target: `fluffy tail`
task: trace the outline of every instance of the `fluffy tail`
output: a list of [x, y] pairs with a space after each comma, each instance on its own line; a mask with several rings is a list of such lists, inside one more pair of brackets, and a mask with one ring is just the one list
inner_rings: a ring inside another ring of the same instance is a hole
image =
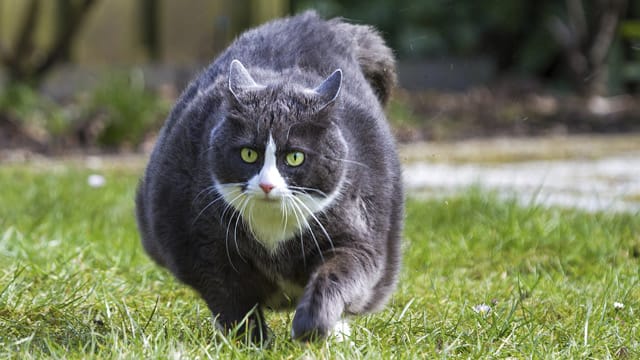
[[375, 29], [369, 26], [340, 23], [342, 28], [352, 35], [357, 45], [357, 58], [365, 77], [372, 87], [376, 95], [383, 106], [388, 102], [392, 90], [396, 83], [397, 78], [395, 64], [395, 59], [392, 50], [385, 44], [383, 39]]

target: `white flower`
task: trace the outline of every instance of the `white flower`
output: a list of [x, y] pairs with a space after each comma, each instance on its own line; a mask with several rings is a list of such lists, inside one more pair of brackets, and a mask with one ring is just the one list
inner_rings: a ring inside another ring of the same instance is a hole
[[614, 309], [619, 310], [624, 309], [625, 305], [623, 303], [619, 302], [614, 302], [613, 305]]
[[473, 306], [472, 309], [473, 311], [479, 314], [486, 315], [487, 315], [491, 312], [492, 308], [488, 305], [483, 303]]
[[106, 182], [106, 180], [103, 175], [96, 174], [92, 174], [88, 177], [87, 182], [90, 187], [96, 188], [104, 186]]

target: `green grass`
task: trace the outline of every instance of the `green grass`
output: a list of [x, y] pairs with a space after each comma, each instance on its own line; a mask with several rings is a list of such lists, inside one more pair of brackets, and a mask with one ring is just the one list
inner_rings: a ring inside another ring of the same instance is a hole
[[[378, 359], [455, 358], [607, 358], [633, 359], [640, 357], [640, 217], [636, 214], [594, 214], [533, 206], [523, 207], [474, 189], [446, 200], [408, 201], [404, 251], [405, 263], [400, 286], [385, 312], [353, 320], [352, 343], [330, 341], [314, 344], [300, 344], [289, 340], [291, 313], [270, 313], [267, 318], [276, 336], [269, 348], [261, 349], [216, 335], [211, 324], [209, 311], [198, 296], [148, 259], [139, 244], [133, 213], [133, 197], [139, 169], [124, 166], [102, 171], [107, 180], [105, 188], [90, 188], [86, 177], [92, 172], [77, 165], [59, 165], [42, 167], [4, 164], [0, 169], [0, 358], [190, 358], [337, 359], [370, 358]], [[488, 314], [477, 314], [472, 307], [484, 303], [492, 307]], [[614, 309], [613, 302], [624, 303], [624, 309]]]

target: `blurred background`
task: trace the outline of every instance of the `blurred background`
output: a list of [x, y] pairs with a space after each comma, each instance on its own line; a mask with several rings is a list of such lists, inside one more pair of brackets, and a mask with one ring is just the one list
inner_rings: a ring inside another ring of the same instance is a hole
[[314, 8], [325, 17], [341, 16], [355, 23], [371, 24], [378, 28], [397, 55], [400, 84], [387, 111], [399, 142], [442, 141], [490, 137], [638, 132], [640, 128], [640, 1], [632, 0], [347, 0], [343, 1], [295, 0], [0, 0], [0, 149], [23, 149], [33, 153], [58, 154], [70, 151], [148, 151], [172, 104], [189, 80], [201, 70], [243, 30], [275, 18]]

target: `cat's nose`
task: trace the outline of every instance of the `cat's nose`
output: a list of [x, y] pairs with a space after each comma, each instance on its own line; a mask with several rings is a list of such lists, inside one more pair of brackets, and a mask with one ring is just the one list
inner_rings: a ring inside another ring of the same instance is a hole
[[259, 186], [263, 191], [265, 194], [269, 194], [274, 187], [276, 187], [272, 184], [268, 183], [260, 183]]

